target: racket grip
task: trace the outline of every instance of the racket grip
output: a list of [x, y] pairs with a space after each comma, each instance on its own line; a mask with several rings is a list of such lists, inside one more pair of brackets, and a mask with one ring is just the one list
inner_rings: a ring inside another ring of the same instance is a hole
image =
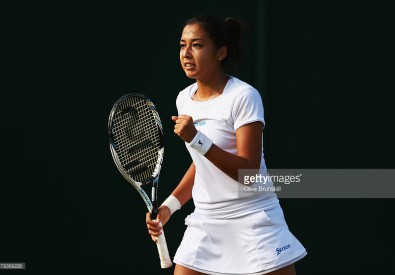
[[162, 231], [162, 234], [157, 237], [156, 238], [157, 242], [156, 242], [159, 254], [160, 260], [161, 268], [168, 268], [172, 266], [172, 262], [170, 258], [166, 241], [163, 229]]

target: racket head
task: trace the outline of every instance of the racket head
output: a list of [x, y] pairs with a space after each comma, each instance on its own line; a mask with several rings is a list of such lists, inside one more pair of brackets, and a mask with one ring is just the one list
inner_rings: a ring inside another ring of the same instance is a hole
[[122, 96], [114, 105], [110, 113], [108, 124], [109, 142], [112, 155], [118, 169], [125, 179], [129, 182], [136, 188], [158, 182], [160, 170], [163, 159], [164, 147], [163, 134], [163, 130], [160, 118], [155, 106], [151, 100], [145, 95], [137, 93], [130, 93]]

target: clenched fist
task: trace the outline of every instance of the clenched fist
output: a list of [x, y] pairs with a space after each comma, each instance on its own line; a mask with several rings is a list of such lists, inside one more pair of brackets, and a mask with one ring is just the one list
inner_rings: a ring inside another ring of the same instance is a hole
[[175, 123], [174, 129], [174, 133], [176, 134], [187, 143], [191, 142], [192, 140], [195, 136], [197, 132], [197, 131], [194, 125], [192, 117], [185, 115], [181, 115], [177, 116], [172, 116], [172, 119]]

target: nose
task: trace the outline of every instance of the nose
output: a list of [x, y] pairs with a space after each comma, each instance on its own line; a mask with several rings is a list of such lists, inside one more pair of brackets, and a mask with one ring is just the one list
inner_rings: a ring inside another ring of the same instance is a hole
[[191, 52], [191, 47], [189, 46], [185, 46], [181, 51], [182, 57], [186, 58], [190, 58], [191, 57], [191, 53], [190, 50]]

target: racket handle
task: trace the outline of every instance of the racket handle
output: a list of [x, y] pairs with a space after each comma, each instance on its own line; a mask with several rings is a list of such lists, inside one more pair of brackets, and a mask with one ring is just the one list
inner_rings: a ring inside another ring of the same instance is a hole
[[160, 260], [161, 268], [168, 268], [172, 266], [172, 262], [170, 258], [166, 241], [163, 229], [162, 231], [162, 234], [157, 237], [156, 238], [157, 242], [156, 242], [159, 254]]

